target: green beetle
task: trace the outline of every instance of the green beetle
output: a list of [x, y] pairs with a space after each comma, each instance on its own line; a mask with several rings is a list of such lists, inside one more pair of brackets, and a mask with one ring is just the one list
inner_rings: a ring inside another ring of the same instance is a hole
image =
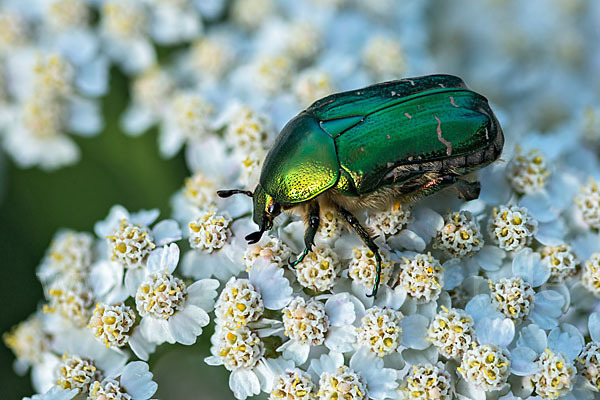
[[317, 101], [290, 121], [282, 130], [265, 159], [258, 184], [253, 192], [241, 190], [220, 190], [217, 195], [224, 198], [240, 192], [253, 198], [253, 220], [261, 229], [245, 237], [251, 243], [256, 243], [265, 231], [272, 228], [274, 218], [283, 211], [293, 209], [303, 216], [307, 225], [304, 236], [305, 250], [291, 265], [296, 266], [311, 251], [320, 221], [320, 209], [335, 210], [355, 231], [374, 254], [377, 262], [377, 277], [371, 296], [376, 295], [380, 279], [381, 257], [373, 239], [352, 213], [361, 209], [384, 209], [397, 202], [408, 203], [454, 184], [460, 196], [468, 201], [479, 196], [479, 182], [466, 182], [461, 177], [494, 161], [500, 156], [504, 142], [503, 132], [485, 97], [470, 90], [459, 77], [448, 75], [431, 75], [381, 83], [361, 89], [334, 94]]

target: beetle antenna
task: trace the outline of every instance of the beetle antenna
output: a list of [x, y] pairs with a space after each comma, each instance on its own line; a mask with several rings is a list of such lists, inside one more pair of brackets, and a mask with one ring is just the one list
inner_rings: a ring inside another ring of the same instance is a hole
[[217, 191], [217, 195], [222, 198], [226, 198], [231, 196], [235, 194], [244, 194], [250, 197], [253, 197], [253, 193], [251, 191], [236, 189], [233, 189], [229, 190], [221, 190]]
[[248, 242], [248, 244], [254, 244], [258, 242], [262, 236], [262, 235], [264, 232], [263, 228], [259, 231], [257, 231], [247, 235], [245, 238]]

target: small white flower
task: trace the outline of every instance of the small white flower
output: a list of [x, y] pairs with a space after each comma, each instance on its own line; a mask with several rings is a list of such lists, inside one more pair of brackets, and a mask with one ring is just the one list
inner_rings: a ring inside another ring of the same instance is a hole
[[322, 344], [325, 340], [325, 336], [329, 328], [330, 324], [329, 320], [325, 312], [325, 304], [312, 299], [307, 302], [301, 297], [295, 297], [282, 311], [283, 315], [282, 318], [285, 330], [285, 335], [294, 340], [302, 344], [310, 344], [314, 346]]
[[50, 348], [50, 337], [43, 329], [42, 321], [36, 313], [26, 320], [11, 328], [10, 332], [4, 333], [2, 337], [6, 346], [12, 350], [16, 357], [15, 366], [16, 373], [23, 374], [26, 372], [28, 367], [42, 362], [43, 356]]
[[357, 329], [357, 339], [359, 344], [366, 347], [379, 356], [382, 357], [395, 351], [401, 343], [402, 335], [401, 321], [403, 317], [402, 312], [391, 309], [374, 306], [366, 311], [361, 320], [361, 324]]
[[125, 267], [139, 267], [143, 266], [147, 258], [156, 246], [152, 235], [147, 227], [133, 224], [126, 219], [123, 219], [119, 228], [106, 237], [108, 242], [111, 260], [115, 261]]
[[515, 191], [522, 194], [528, 194], [543, 189], [550, 175], [549, 168], [543, 155], [538, 149], [531, 150], [527, 153], [523, 153], [518, 146], [516, 153], [507, 166], [506, 171], [509, 182]]
[[259, 89], [263, 91], [267, 94], [273, 95], [281, 91], [290, 84], [292, 76], [292, 60], [286, 55], [276, 55], [267, 54], [258, 56], [251, 64], [250, 68], [253, 73], [253, 78], [252, 83]]
[[300, 263], [295, 266], [297, 281], [304, 287], [319, 292], [323, 292], [329, 290], [334, 286], [341, 268], [341, 264], [336, 253], [330, 247], [316, 246]]
[[88, 324], [87, 327], [93, 330], [95, 338], [106, 345], [106, 347], [122, 347], [129, 341], [130, 331], [135, 321], [136, 316], [131, 307], [125, 305], [121, 303], [110, 305], [98, 303]]
[[171, 246], [158, 249], [150, 256], [147, 264], [148, 272], [145, 278], [138, 288], [135, 298], [137, 311], [143, 318], [140, 324], [142, 334], [148, 341], [159, 344], [165, 342], [173, 343], [177, 342], [188, 345], [195, 343], [197, 336], [202, 333], [202, 328], [210, 322], [207, 312], [212, 310], [218, 285], [218, 281], [211, 279], [199, 280], [188, 286], [180, 279], [172, 275], [177, 265], [179, 258], [179, 248], [174, 244], [169, 245]]
[[[370, 289], [374, 287], [377, 275], [377, 264], [374, 253], [364, 245], [360, 248], [353, 247], [353, 255], [348, 268], [348, 274], [351, 279], [365, 288]], [[391, 278], [394, 262], [390, 260], [390, 255], [386, 252], [380, 250], [380, 254], [382, 258], [381, 265], [380, 280], [380, 284], [387, 284]]]
[[375, 231], [380, 232], [388, 236], [392, 236], [395, 235], [405, 228], [411, 220], [411, 208], [401, 203], [396, 202], [390, 210], [376, 212], [369, 217], [369, 224]]
[[445, 226], [437, 233], [437, 246], [450, 254], [451, 256], [459, 258], [471, 256], [481, 250], [484, 244], [484, 240], [480, 230], [479, 225], [470, 212], [466, 211], [459, 211], [447, 215], [444, 219]]
[[406, 292], [412, 297], [420, 303], [425, 303], [437, 299], [442, 289], [443, 283], [443, 269], [438, 260], [433, 257], [429, 254], [419, 254], [408, 257], [402, 257], [401, 272], [397, 282], [406, 290]]
[[508, 251], [517, 251], [530, 244], [533, 237], [537, 232], [538, 224], [528, 213], [526, 208], [514, 206], [507, 207], [503, 205], [498, 208], [494, 208], [492, 216], [489, 220], [488, 225], [488, 230], [494, 241], [499, 244], [499, 247]]
[[183, 191], [183, 195], [186, 201], [190, 203], [193, 206], [201, 210], [211, 208], [215, 203], [216, 197], [215, 199], [216, 188], [215, 183], [207, 177], [201, 172], [197, 172], [190, 177], [185, 178]]
[[600, 226], [600, 192], [597, 183], [594, 179], [590, 178], [587, 186], [582, 186], [579, 193], [575, 198], [575, 203], [585, 222], [589, 227], [598, 229]]
[[475, 345], [470, 349], [466, 350], [462, 358], [461, 365], [457, 369], [466, 381], [485, 391], [491, 391], [500, 389], [505, 385], [510, 374], [510, 357], [508, 353], [498, 346], [494, 345], [485, 344], [483, 345]]
[[294, 92], [301, 105], [307, 106], [311, 104], [315, 101], [335, 92], [331, 77], [324, 71], [317, 69], [308, 69], [301, 72], [296, 78], [294, 86]]
[[470, 348], [474, 338], [475, 331], [473, 322], [469, 315], [462, 310], [454, 308], [450, 309], [442, 306], [442, 310], [436, 314], [427, 331], [427, 340], [431, 342], [444, 356], [454, 358], [461, 358], [466, 350]]
[[48, 6], [46, 13], [49, 25], [56, 31], [61, 31], [81, 28], [87, 26], [90, 16], [90, 7], [82, 0], [52, 0]]
[[280, 239], [269, 234], [265, 234], [257, 243], [248, 245], [243, 258], [248, 269], [250, 269], [257, 259], [264, 259], [281, 267], [285, 266], [288, 262], [292, 254], [290, 248]]
[[215, 314], [219, 324], [224, 325], [232, 329], [236, 329], [247, 324], [258, 320], [262, 315], [264, 311], [264, 305], [260, 294], [248, 279], [241, 279], [231, 278], [222, 291], [215, 305]]
[[85, 284], [81, 283], [76, 283], [56, 282], [53, 286], [49, 288], [47, 294], [48, 300], [48, 304], [44, 305], [43, 310], [44, 313], [56, 314], [69, 321], [75, 326], [80, 327], [84, 326], [90, 318], [92, 302], [91, 292]]
[[591, 258], [584, 263], [581, 279], [584, 287], [595, 295], [595, 296], [600, 298], [600, 251], [592, 254]]
[[374, 35], [368, 41], [362, 51], [362, 59], [367, 69], [376, 77], [381, 80], [392, 79], [395, 77], [402, 76], [406, 66], [405, 54], [399, 43], [391, 38], [381, 35]]
[[409, 371], [399, 389], [402, 400], [403, 399], [427, 400], [431, 399], [448, 400], [452, 398], [453, 394], [453, 388], [451, 376], [448, 372], [439, 366], [428, 364], [420, 364], [412, 366]]
[[319, 383], [319, 399], [326, 400], [331, 400], [341, 398], [352, 400], [367, 400], [367, 388], [363, 378], [358, 375], [350, 368], [342, 364], [334, 373], [325, 372], [320, 376]]
[[233, 45], [229, 39], [223, 36], [215, 36], [210, 34], [196, 40], [191, 46], [189, 56], [189, 61], [191, 65], [191, 69], [195, 71], [199, 79], [209, 79], [207, 78], [217, 79], [223, 76], [231, 66], [235, 57]]
[[535, 292], [530, 284], [519, 277], [501, 279], [499, 282], [490, 282], [490, 297], [494, 306], [507, 317], [516, 321], [521, 321], [528, 317], [533, 308]]
[[271, 135], [270, 121], [267, 117], [257, 112], [248, 106], [240, 104], [234, 104], [227, 109], [225, 117], [227, 121], [225, 132], [225, 139], [228, 144], [233, 147], [235, 153], [244, 158], [255, 152], [265, 148]]
[[153, 376], [145, 362], [139, 361], [135, 361], [126, 365], [116, 374], [101, 381], [97, 381], [92, 384], [89, 390], [88, 399], [93, 400], [115, 399], [116, 400], [148, 400], [156, 391], [158, 385], [152, 380]]
[[235, 0], [231, 6], [231, 16], [234, 21], [242, 27], [250, 30], [258, 28], [263, 22], [267, 18], [275, 11], [275, 2], [272, 0]]
[[92, 360], [80, 357], [76, 355], [70, 355], [64, 354], [62, 359], [57, 369], [57, 384], [64, 389], [77, 389], [80, 394], [87, 394], [91, 384], [94, 382], [102, 379], [103, 375], [101, 371], [97, 369]]
[[551, 278], [553, 281], [562, 282], [567, 278], [576, 274], [579, 262], [571, 247], [567, 244], [563, 244], [556, 246], [545, 246], [540, 249], [542, 260], [551, 271]]
[[232, 221], [229, 216], [216, 215], [215, 211], [211, 210], [188, 224], [189, 239], [190, 247], [211, 253], [219, 249], [223, 248], [232, 235], [230, 225]]
[[281, 399], [292, 400], [312, 400], [316, 399], [317, 393], [317, 389], [315, 385], [311, 380], [311, 376], [307, 373], [297, 368], [293, 368], [277, 376], [273, 389], [270, 394], [269, 400], [277, 400]]
[[571, 360], [567, 359], [563, 353], [555, 353], [547, 349], [535, 360], [538, 370], [538, 372], [529, 377], [534, 388], [536, 394], [544, 398], [558, 398], [572, 390], [575, 378], [576, 370]]
[[46, 283], [50, 283], [54, 278], [64, 274], [75, 274], [84, 275], [88, 273], [92, 263], [93, 257], [93, 237], [88, 233], [83, 232], [81, 233], [69, 230], [57, 232], [52, 241], [45, 257], [38, 271], [38, 275], [41, 280]]

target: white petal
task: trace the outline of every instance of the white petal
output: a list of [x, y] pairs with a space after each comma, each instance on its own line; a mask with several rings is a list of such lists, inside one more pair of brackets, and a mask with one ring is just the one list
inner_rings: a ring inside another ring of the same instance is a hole
[[481, 190], [479, 198], [486, 202], [487, 204], [492, 205], [504, 204], [509, 200], [511, 193], [510, 188], [506, 179], [506, 163], [493, 163], [480, 171], [479, 176], [479, 180], [481, 183]]
[[553, 318], [559, 318], [562, 314], [563, 307], [565, 303], [565, 300], [562, 294], [556, 291], [552, 290], [544, 290], [540, 292], [535, 294], [534, 303], [534, 310], [538, 312]]
[[387, 240], [388, 245], [393, 249], [402, 249], [411, 250], [419, 252], [423, 252], [426, 246], [425, 240], [416, 233], [408, 229], [404, 229], [394, 236]]
[[96, 299], [108, 293], [108, 291], [116, 286], [121, 285], [123, 277], [123, 267], [116, 263], [107, 260], [103, 260], [92, 265], [90, 272], [89, 282]]
[[568, 231], [564, 223], [561, 219], [556, 219], [550, 222], [542, 223], [538, 223], [538, 232], [534, 235], [537, 240], [541, 243], [545, 245], [556, 246], [560, 245], [564, 243], [564, 233]]
[[145, 278], [147, 273], [144, 268], [128, 268], [125, 274], [125, 286], [129, 295], [135, 297], [138, 287], [141, 285]]
[[414, 219], [413, 223], [408, 225], [408, 229], [412, 230], [424, 240], [426, 244], [431, 240], [444, 225], [443, 217], [435, 211], [425, 207], [417, 207], [411, 212]]
[[210, 320], [208, 314], [200, 307], [187, 303], [183, 310], [179, 311], [168, 320], [169, 329], [174, 339], [179, 343], [186, 345], [190, 345], [195, 343], [197, 338], [202, 332], [202, 327], [207, 326]]
[[283, 358], [281, 357], [276, 358], [262, 358], [255, 367], [254, 371], [259, 380], [262, 391], [267, 393], [271, 392], [277, 376], [281, 375], [288, 370], [294, 368], [294, 362]]
[[147, 361], [150, 355], [154, 352], [156, 348], [156, 344], [151, 342], [147, 341], [141, 333], [139, 328], [135, 328], [128, 341], [130, 347], [137, 357], [142, 360]]
[[590, 314], [588, 321], [588, 327], [590, 335], [592, 340], [597, 342], [600, 341], [600, 314], [596, 312], [594, 312]]
[[398, 286], [392, 290], [388, 285], [382, 285], [379, 290], [375, 303], [378, 306], [383, 307], [387, 307], [396, 310], [400, 309], [404, 303], [407, 297], [407, 292], [402, 286]]
[[451, 259], [443, 264], [444, 272], [444, 283], [443, 290], [451, 290], [455, 288], [461, 284], [465, 277], [465, 274], [459, 259]]
[[502, 264], [502, 262], [506, 255], [504, 251], [496, 246], [485, 245], [478, 253], [473, 256], [473, 257], [485, 271], [497, 271]]
[[156, 209], [144, 210], [140, 210], [134, 213], [131, 213], [129, 220], [135, 224], [139, 224], [145, 226], [149, 226], [159, 217], [160, 211]]
[[321, 355], [319, 359], [315, 359], [311, 360], [309, 369], [308, 373], [313, 373], [318, 376], [325, 372], [331, 373], [335, 373], [338, 368], [344, 364], [344, 358], [342, 354], [337, 352], [332, 351], [328, 354]]
[[530, 215], [534, 217], [540, 223], [553, 221], [557, 217], [557, 213], [548, 196], [545, 191], [539, 191], [534, 193], [523, 196], [519, 202], [519, 205], [525, 207]]
[[179, 260], [180, 252], [179, 247], [173, 243], [168, 246], [159, 247], [152, 251], [147, 260], [147, 267], [148, 271], [157, 273], [160, 272], [165, 272], [172, 273], [176, 268]]
[[513, 260], [512, 267], [514, 275], [521, 278], [532, 285], [534, 287], [538, 287], [547, 281], [550, 275], [550, 269], [541, 263], [541, 257], [539, 253], [535, 252], [528, 248], [519, 251]]
[[511, 360], [511, 372], [518, 376], [526, 376], [534, 374], [538, 371], [538, 366], [534, 361], [539, 356], [537, 352], [528, 347], [518, 347], [510, 352]]
[[425, 317], [418, 314], [403, 317], [401, 321], [402, 333], [402, 343], [404, 346], [420, 350], [427, 348], [431, 343], [426, 340], [427, 334], [427, 329], [430, 321]]
[[301, 365], [305, 363], [308, 358], [310, 350], [310, 344], [303, 344], [295, 340], [289, 340], [276, 349], [276, 351], [281, 353], [285, 359], [291, 360], [297, 365]]
[[229, 380], [230, 389], [231, 389], [236, 399], [244, 400], [248, 397], [259, 394], [261, 390], [259, 380], [255, 373], [248, 369], [242, 368], [231, 372]]
[[468, 314], [470, 314], [474, 321], [477, 321], [481, 319], [486, 317], [493, 318], [503, 318], [502, 314], [491, 304], [490, 298], [488, 294], [480, 294], [471, 299], [466, 305], [465, 310]]
[[211, 366], [218, 366], [223, 365], [222, 359], [220, 357], [214, 356], [208, 356], [210, 357], [206, 357], [204, 360], [205, 363]]
[[71, 99], [69, 106], [69, 119], [67, 122], [69, 131], [85, 137], [92, 137], [99, 133], [103, 127], [103, 121], [101, 112], [98, 104], [92, 100], [75, 97]]
[[584, 339], [582, 335], [575, 326], [568, 324], [561, 324], [560, 326], [553, 329], [551, 331], [548, 335], [548, 347], [553, 350], [563, 352], [570, 360], [574, 360], [580, 353], [584, 344]]
[[217, 295], [217, 289], [219, 286], [219, 282], [214, 279], [203, 279], [193, 283], [193, 284], [187, 287], [188, 298], [187, 302], [202, 308], [208, 312], [212, 310], [214, 306], [215, 298]]
[[327, 331], [327, 336], [324, 343], [327, 348], [334, 352], [344, 353], [353, 350], [353, 345], [356, 341], [356, 332], [353, 326], [348, 326], [332, 327]]
[[263, 259], [256, 261], [249, 271], [249, 279], [261, 294], [265, 308], [274, 310], [281, 309], [287, 305], [291, 300], [293, 291], [287, 279], [283, 276], [284, 272], [284, 268], [279, 268], [277, 264], [271, 263]]
[[515, 333], [515, 327], [513, 322], [509, 319], [503, 318], [494, 319], [488, 318], [483, 318], [476, 324], [477, 340], [480, 344], [491, 344], [506, 348], [513, 340]]
[[163, 319], [158, 319], [147, 316], [142, 318], [140, 325], [140, 331], [145, 339], [153, 343], [160, 344], [165, 342], [174, 343], [175, 341], [170, 332], [167, 321]]
[[480, 388], [463, 379], [459, 379], [456, 386], [457, 397], [461, 400], [486, 400], [486, 392]]
[[156, 117], [149, 109], [133, 106], [126, 109], [121, 118], [121, 129], [127, 134], [131, 136], [138, 136], [146, 132], [156, 121]]
[[395, 390], [399, 384], [396, 382], [397, 374], [395, 370], [388, 368], [383, 368], [383, 360], [377, 356], [368, 349], [362, 347], [350, 358], [349, 366], [358, 373], [366, 380], [368, 393], [368, 397], [377, 400], [382, 400], [388, 398], [394, 398], [396, 395]]
[[149, 369], [148, 365], [144, 362], [140, 361], [136, 361], [130, 363], [125, 366], [121, 375], [120, 383], [126, 391], [129, 394], [136, 400], [144, 400], [148, 399], [156, 392], [158, 385], [151, 380], [153, 376]]
[[153, 228], [152, 231], [154, 238], [155, 244], [158, 246], [162, 246], [174, 241], [180, 240], [182, 238], [182, 234], [178, 224], [175, 220], [169, 219], [158, 222]]
[[114, 205], [110, 210], [108, 216], [104, 220], [96, 222], [94, 226], [94, 231], [98, 237], [104, 240], [107, 235], [111, 235], [115, 229], [119, 226], [121, 219], [129, 219], [129, 213], [123, 206], [119, 205]]
[[600, 236], [596, 233], [589, 232], [579, 236], [571, 242], [573, 250], [577, 256], [581, 260], [587, 260], [591, 258], [592, 254], [598, 250], [598, 245], [600, 242]]
[[431, 346], [426, 349], [422, 350], [410, 349], [404, 349], [402, 352], [402, 356], [407, 363], [415, 365], [420, 364], [435, 364], [438, 360], [438, 351], [435, 346]]
[[355, 320], [356, 316], [354, 304], [350, 299], [351, 295], [347, 293], [342, 293], [331, 296], [325, 303], [325, 310], [331, 325], [338, 326], [351, 325]]
[[531, 324], [521, 329], [517, 343], [517, 346], [523, 347], [527, 347], [535, 351], [537, 354], [541, 354], [548, 346], [547, 338], [546, 333], [535, 324]]

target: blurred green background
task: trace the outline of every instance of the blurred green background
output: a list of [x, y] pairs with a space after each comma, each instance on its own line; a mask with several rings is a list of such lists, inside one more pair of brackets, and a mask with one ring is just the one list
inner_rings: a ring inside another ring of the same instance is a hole
[[[10, 161], [5, 159], [0, 178], [0, 248], [2, 271], [6, 277], [0, 280], [0, 303], [3, 308], [0, 323], [0, 332], [7, 332], [14, 325], [25, 319], [43, 303], [42, 287], [36, 278], [35, 271], [56, 230], [64, 228], [93, 232], [94, 222], [105, 218], [112, 204], [121, 204], [132, 211], [144, 208], [160, 208], [162, 218], [170, 216], [169, 198], [182, 184], [188, 173], [182, 154], [168, 161], [158, 157], [157, 132], [153, 130], [138, 138], [129, 138], [120, 131], [118, 124], [119, 118], [129, 100], [127, 79], [114, 68], [111, 72], [111, 91], [102, 104], [105, 115], [105, 131], [95, 138], [75, 138], [82, 152], [80, 162], [74, 166], [47, 173], [36, 168], [24, 170], [19, 169]], [[169, 347], [169, 353], [163, 358], [160, 349], [151, 360], [152, 368], [159, 383], [159, 391], [156, 396], [164, 400], [186, 398], [185, 393], [193, 393], [203, 389], [203, 393], [213, 398], [229, 398], [223, 393], [210, 395], [211, 388], [228, 389], [227, 376], [224, 369], [206, 367], [201, 359], [209, 355], [209, 335], [202, 335], [203, 341], [191, 347]], [[0, 385], [3, 399], [18, 399], [33, 394], [29, 376], [19, 378], [12, 369], [14, 355], [3, 343], [0, 347]], [[187, 387], [182, 387], [181, 382], [186, 382]]]

